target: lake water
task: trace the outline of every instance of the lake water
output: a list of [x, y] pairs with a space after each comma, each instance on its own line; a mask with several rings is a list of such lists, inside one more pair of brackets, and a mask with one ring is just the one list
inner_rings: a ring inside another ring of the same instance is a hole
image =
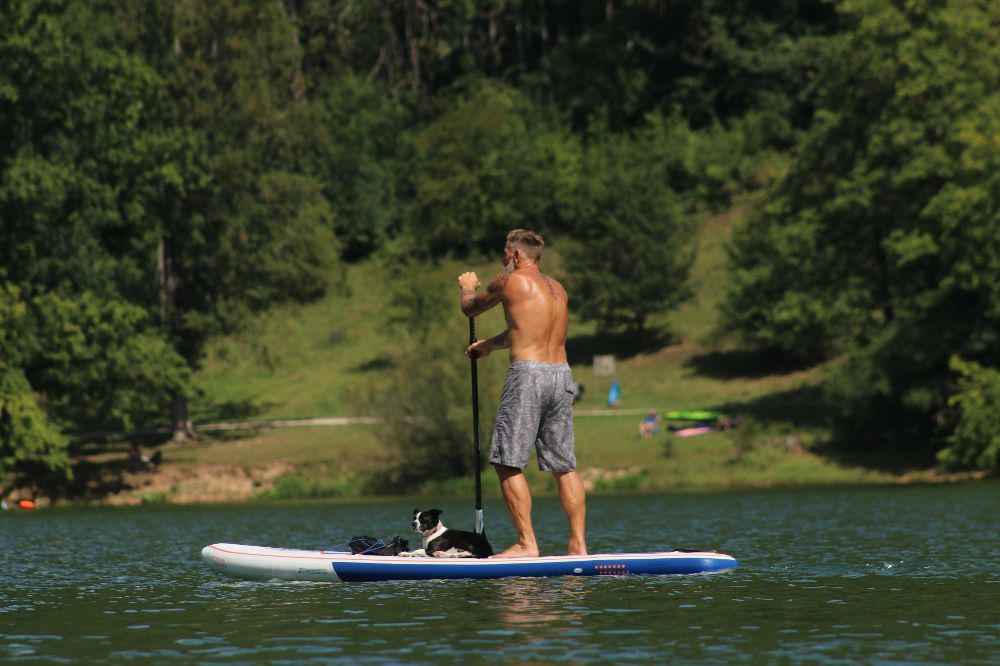
[[[669, 550], [676, 547], [719, 550], [737, 557], [740, 567], [723, 573], [682, 577], [608, 577], [346, 584], [236, 581], [212, 572], [200, 560], [201, 547], [219, 541], [306, 548], [335, 546], [360, 533], [385, 538], [405, 533], [415, 503], [396, 501], [322, 505], [49, 510], [0, 514], [0, 662], [272, 664], [423, 663], [633, 663], [1000, 664], [1000, 483], [955, 486], [837, 489], [590, 498], [588, 536], [592, 552]], [[557, 500], [536, 500], [536, 525], [548, 554], [558, 553], [567, 532]], [[486, 527], [495, 546], [505, 545], [513, 535], [501, 504], [486, 505]], [[469, 529], [473, 521], [471, 502], [437, 502], [446, 524]]]

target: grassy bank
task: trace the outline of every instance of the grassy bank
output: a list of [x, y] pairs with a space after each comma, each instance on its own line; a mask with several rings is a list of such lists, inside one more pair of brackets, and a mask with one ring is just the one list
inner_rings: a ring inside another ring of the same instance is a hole
[[[724, 268], [725, 242], [741, 211], [737, 209], [703, 222], [693, 274], [695, 297], [677, 311], [652, 318], [651, 329], [657, 332], [643, 347], [624, 336], [598, 335], [594, 325], [572, 319], [568, 351], [576, 380], [588, 387], [578, 412], [603, 409], [610, 378], [594, 377], [592, 355], [614, 353], [623, 396], [617, 410], [720, 409], [743, 414], [744, 426], [734, 431], [681, 439], [665, 429], [651, 439], [638, 438], [638, 415], [578, 416], [575, 420], [579, 466], [589, 488], [595, 492], [643, 492], [802, 484], [885, 483], [902, 478], [932, 478], [933, 470], [885, 472], [873, 467], [848, 464], [819, 454], [827, 435], [817, 390], [824, 368], [780, 368], [765, 357], [727, 346], [714, 339]], [[193, 404], [196, 421], [286, 419], [358, 415], [363, 411], [362, 396], [387, 373], [388, 351], [401, 334], [385, 324], [395, 285], [378, 259], [348, 266], [324, 299], [310, 305], [284, 307], [260, 317], [252, 329], [214, 342], [198, 378], [200, 396]], [[183, 491], [184, 473], [210, 469], [216, 478], [230, 474], [240, 478], [240, 489], [221, 499], [323, 497], [377, 493], [373, 480], [394, 459], [394, 449], [381, 439], [378, 425], [245, 431], [204, 438], [194, 443], [164, 445], [164, 465], [155, 473], [175, 480], [144, 491], [163, 501], [205, 500], [204, 495]], [[446, 261], [417, 269], [454, 299], [457, 303], [456, 275], [468, 266]], [[471, 479], [429, 483], [422, 491], [431, 494], [471, 493]], [[502, 313], [497, 309], [476, 320], [481, 337], [502, 329]], [[562, 273], [557, 245], [546, 254], [542, 268], [558, 277]], [[539, 493], [555, 492], [551, 478], [531, 472], [532, 482]], [[472, 267], [485, 279], [501, 268], [497, 263]], [[498, 491], [488, 470], [484, 490], [492, 495]], [[505, 357], [495, 354], [481, 363], [505, 364]], [[456, 339], [456, 353], [461, 353], [465, 339]]]
[[[876, 483], [941, 480], [929, 469], [903, 475], [856, 465], [844, 465], [810, 451], [810, 441], [798, 435], [783, 435], [751, 425], [740, 431], [714, 433], [683, 439], [665, 429], [647, 440], [637, 436], [637, 415], [578, 416], [575, 421], [580, 470], [588, 490], [593, 493], [704, 491], [731, 488]], [[380, 440], [378, 426], [361, 425], [332, 428], [310, 427], [237, 433], [225, 439], [206, 437], [195, 443], [163, 445], [165, 464], [158, 470], [141, 473], [129, 479], [134, 489], [115, 496], [120, 503], [306, 499], [369, 496], [380, 494], [378, 483], [384, 468], [392, 462], [395, 451]], [[409, 494], [431, 496], [472, 496], [472, 478], [430, 482]], [[556, 488], [551, 476], [530, 468], [526, 471], [536, 495], [555, 495]], [[484, 471], [484, 496], [498, 498], [498, 487], [489, 468]]]

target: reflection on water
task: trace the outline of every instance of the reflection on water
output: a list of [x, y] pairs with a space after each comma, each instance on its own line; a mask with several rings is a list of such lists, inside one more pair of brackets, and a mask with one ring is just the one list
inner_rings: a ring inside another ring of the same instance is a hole
[[[589, 539], [595, 552], [663, 550], [681, 546], [714, 549], [735, 555], [741, 567], [721, 574], [680, 577], [608, 577], [340, 584], [236, 581], [219, 576], [200, 563], [200, 547], [219, 541], [322, 548], [363, 532], [384, 537], [406, 533], [412, 503], [384, 502], [360, 505], [67, 510], [0, 515], [0, 546], [5, 554], [0, 583], [0, 662], [35, 660], [98, 663], [357, 663], [428, 663], [437, 661], [728, 663], [786, 662], [835, 663], [998, 663], [1000, 659], [1000, 524], [997, 517], [1000, 484], [935, 488], [850, 489], [603, 498], [591, 499]], [[536, 502], [536, 523], [548, 553], [565, 543], [564, 517], [556, 501]], [[486, 506], [491, 540], [513, 539], [500, 505]], [[461, 503], [439, 505], [456, 518], [473, 512]]]

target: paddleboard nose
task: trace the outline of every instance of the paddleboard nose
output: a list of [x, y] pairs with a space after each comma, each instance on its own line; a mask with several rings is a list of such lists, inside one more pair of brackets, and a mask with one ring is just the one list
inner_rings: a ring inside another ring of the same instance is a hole
[[226, 561], [219, 553], [213, 544], [202, 548], [201, 555], [204, 561], [212, 568], [218, 570], [224, 570], [228, 567]]

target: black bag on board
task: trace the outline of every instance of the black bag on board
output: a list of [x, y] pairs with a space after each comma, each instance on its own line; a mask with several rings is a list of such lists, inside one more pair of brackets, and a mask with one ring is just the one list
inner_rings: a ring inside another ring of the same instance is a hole
[[389, 544], [370, 536], [356, 536], [351, 538], [348, 545], [352, 553], [356, 554], [377, 555], [383, 555], [392, 556], [409, 550], [408, 541], [396, 535]]

